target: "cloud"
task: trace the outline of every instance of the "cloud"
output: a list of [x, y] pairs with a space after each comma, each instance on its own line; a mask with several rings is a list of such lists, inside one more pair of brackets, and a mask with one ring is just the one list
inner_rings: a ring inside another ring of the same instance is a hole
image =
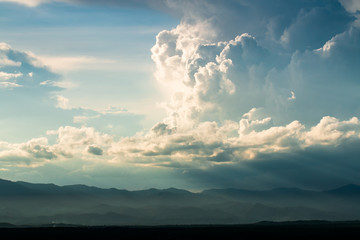
[[[35, 54], [28, 52], [18, 51], [14, 49], [9, 45], [5, 43], [0, 43], [0, 83], [4, 89], [12, 89], [12, 95], [15, 96], [19, 94], [21, 90], [16, 91], [11, 88], [18, 87], [22, 87], [28, 91], [32, 91], [38, 94], [34, 94], [33, 98], [38, 98], [45, 95], [57, 90], [61, 89], [53, 85], [55, 84], [50, 85], [42, 84], [45, 82], [50, 82], [50, 78], [53, 83], [58, 81], [60, 77], [59, 75], [52, 72], [41, 64], [40, 65], [40, 61]], [[7, 98], [6, 94], [3, 92], [3, 97]], [[7, 99], [8, 102], [11, 99]]]
[[[192, 29], [181, 25], [172, 30], [159, 33], [156, 44], [152, 49], [152, 57], [157, 67], [155, 75], [158, 81], [166, 86], [167, 92], [172, 94], [171, 99], [166, 105], [169, 117], [164, 121], [172, 127], [190, 127], [195, 122], [204, 120], [221, 121], [230, 120], [235, 121], [250, 108], [265, 108], [268, 112], [273, 114], [289, 105], [288, 96], [285, 92], [290, 92], [289, 86], [280, 76], [271, 76], [277, 74], [277, 66], [280, 56], [272, 55], [268, 50], [261, 46], [255, 38], [249, 34], [245, 33], [227, 42], [222, 41], [215, 43], [208, 42], [208, 35], [200, 36], [196, 32], [203, 32], [209, 33], [207, 24], [194, 25]], [[194, 31], [191, 35], [189, 31]]]
[[24, 144], [20, 145], [20, 149], [28, 153], [33, 157], [37, 159], [45, 159], [49, 160], [53, 159], [57, 157], [51, 150], [49, 146], [48, 148], [48, 142], [47, 138], [36, 138], [38, 139], [33, 139]]
[[0, 162], [5, 163], [5, 166], [14, 167], [39, 167], [47, 162], [57, 158], [56, 154], [52, 152], [51, 148], [48, 144], [48, 138], [36, 138], [28, 141], [29, 142], [18, 144], [12, 144], [4, 142], [1, 145], [0, 150], [1, 148], [0, 157]]
[[326, 145], [337, 145], [339, 142], [339, 140], [350, 138], [359, 138], [359, 118], [354, 117], [347, 121], [340, 121], [334, 117], [324, 116], [319, 123], [319, 124], [311, 128], [311, 130], [304, 135], [305, 143], [308, 145], [313, 145], [317, 144]]
[[8, 79], [21, 77], [24, 75], [21, 73], [12, 73], [0, 72], [0, 80], [10, 80]]
[[5, 2], [21, 4], [29, 7], [34, 7], [40, 4], [45, 3], [50, 1], [46, 0], [0, 0], [0, 2]]
[[[347, 144], [351, 145], [359, 140], [359, 123], [357, 115], [359, 108], [352, 103], [359, 102], [352, 87], [358, 89], [356, 63], [359, 59], [357, 35], [358, 29], [351, 23], [356, 20], [336, 1], [330, 1], [325, 4], [315, 1], [308, 5], [300, 3], [289, 8], [291, 13], [283, 19], [277, 19], [279, 12], [274, 8], [264, 16], [264, 23], [270, 21], [264, 36], [259, 31], [259, 24], [251, 25], [257, 27], [256, 31], [250, 27], [237, 25], [237, 35], [231, 40], [223, 40], [233, 29], [227, 15], [222, 19], [211, 18], [207, 22], [201, 13], [192, 23], [190, 16], [184, 18], [182, 23], [172, 30], [160, 32], [152, 49], [152, 57], [157, 67], [155, 76], [159, 82], [165, 86], [170, 96], [169, 102], [163, 104], [167, 110], [168, 116], [153, 127], [150, 131], [114, 142], [107, 153], [117, 157], [115, 161], [125, 161], [144, 166], [156, 166], [172, 168], [191, 173], [194, 179], [200, 179], [202, 174], [223, 179], [226, 184], [240, 186], [241, 177], [236, 178], [236, 174], [267, 176], [253, 178], [252, 183], [264, 187], [269, 179], [272, 184], [285, 184], [286, 180], [297, 181], [287, 176], [285, 171], [280, 173], [269, 167], [273, 161], [278, 167], [295, 166], [303, 161], [310, 165], [302, 167], [296, 174], [310, 172], [315, 179], [318, 170], [322, 179], [328, 179], [327, 183], [323, 185], [346, 182], [346, 178], [340, 174], [332, 179], [329, 172], [319, 169], [327, 166], [323, 160], [328, 156], [320, 152], [331, 147], [340, 155]], [[242, 8], [263, 13], [266, 9], [257, 5], [262, 1], [249, 2], [235, 1], [237, 13]], [[318, 36], [307, 36], [306, 31], [317, 31]], [[265, 168], [258, 168], [262, 163], [270, 168], [268, 173]], [[328, 22], [331, 29], [323, 28], [323, 22]], [[318, 165], [316, 169], [311, 169], [311, 160]], [[218, 28], [222, 24], [230, 24], [229, 28]], [[218, 9], [223, 10], [231, 5], [225, 4]], [[349, 164], [353, 164], [354, 157], [349, 156]], [[248, 20], [239, 24], [254, 23]], [[227, 170], [230, 174], [234, 170], [234, 175], [227, 176]], [[343, 97], [334, 99], [334, 94]], [[285, 160], [293, 156], [295, 160]], [[305, 180], [299, 177], [298, 183]], [[216, 180], [210, 182], [216, 185]], [[298, 34], [302, 39], [298, 41]], [[212, 2], [208, 4], [217, 6]]]
[[76, 123], [86, 123], [89, 119], [93, 118], [97, 118], [101, 116], [100, 115], [96, 115], [94, 116], [74, 116], [73, 118], [73, 122]]
[[[0, 88], [5, 88], [3, 89], [10, 88], [20, 87], [22, 86], [16, 83], [16, 78], [22, 77], [24, 75], [21, 73], [14, 73], [0, 72]], [[10, 80], [12, 81], [9, 81]]]
[[[230, 121], [221, 126], [214, 122], [200, 122], [195, 129], [188, 131], [170, 130], [166, 124], [158, 124], [147, 135], [121, 139], [120, 143], [113, 143], [109, 153], [121, 156], [121, 159], [128, 159], [131, 161], [139, 161], [147, 164], [151, 163], [155, 165], [173, 160], [186, 165], [190, 162], [197, 165], [209, 166], [214, 159], [217, 163], [220, 158], [226, 156], [222, 161], [235, 163], [244, 160], [257, 159], [259, 154], [272, 153], [284, 153], [306, 149], [313, 146], [326, 145], [336, 146], [348, 139], [359, 139], [360, 135], [360, 126], [358, 118], [352, 118], [347, 121], [340, 121], [337, 119], [329, 117], [325, 117], [315, 126], [308, 130], [299, 121], [294, 121], [284, 126], [267, 126], [271, 118], [259, 119], [249, 119], [247, 114], [245, 118], [241, 119], [238, 123]], [[156, 161], [154, 157], [159, 157]], [[145, 160], [149, 157], [149, 162]]]
[[71, 71], [74, 71], [86, 69], [102, 69], [111, 68], [108, 66], [113, 66], [116, 62], [113, 60], [105, 59], [101, 59], [93, 57], [83, 56], [70, 57], [66, 56], [66, 57], [43, 56], [42, 56], [37, 56], [37, 61], [41, 61], [37, 64], [47, 66], [52, 70], [59, 73], [67, 73]]
[[[16, 144], [4, 142], [0, 142], [0, 162], [5, 162], [6, 166], [17, 167], [37, 167], [57, 161], [64, 161], [71, 159], [96, 160], [89, 155], [100, 156], [104, 155], [104, 149], [108, 149], [111, 145], [113, 141], [112, 137], [108, 135], [100, 133], [91, 128], [84, 127], [78, 128], [67, 126], [65, 127], [61, 127], [57, 130], [49, 131], [47, 133], [47, 137], [34, 138], [24, 143]], [[50, 144], [48, 139], [53, 135], [56, 135], [56, 143]]]
[[57, 143], [54, 145], [52, 147], [55, 151], [64, 156], [69, 156], [69, 157], [82, 155], [83, 153], [88, 152], [90, 146], [94, 145], [98, 148], [108, 148], [113, 141], [111, 136], [97, 132], [94, 128], [85, 127], [77, 128], [69, 126], [64, 127], [60, 127], [57, 131], [48, 131], [48, 135], [57, 135]]
[[[17, 64], [0, 65], [0, 101], [7, 104], [2, 105], [2, 111], [0, 115], [7, 127], [1, 128], [0, 133], [4, 140], [12, 142], [26, 141], [36, 136], [40, 136], [50, 129], [55, 129], [60, 126], [67, 125], [95, 127], [99, 130], [107, 133], [132, 135], [135, 131], [135, 129], [142, 129], [141, 122], [145, 117], [141, 114], [132, 112], [113, 104], [108, 104], [113, 107], [104, 107], [96, 109], [90, 109], [79, 104], [73, 99], [79, 97], [70, 94], [70, 97], [63, 92], [65, 87], [71, 94], [82, 88], [76, 85], [73, 81], [68, 79], [66, 73], [61, 74], [53, 70], [49, 67], [53, 65], [58, 65], [57, 69], [62, 72], [83, 70], [86, 69], [91, 70], [108, 67], [112, 64], [111, 68], [121, 63], [88, 57], [62, 58], [64, 57], [44, 58], [29, 51], [21, 51], [14, 49], [8, 44], [2, 43], [0, 46], [0, 55], [9, 62]], [[23, 120], [24, 118], [28, 119], [24, 124]], [[114, 127], [109, 128], [110, 124]], [[73, 66], [69, 68], [66, 66]]]
[[69, 104], [69, 99], [64, 97], [60, 95], [57, 95], [56, 98], [57, 102], [56, 107], [59, 108], [66, 110], [71, 109], [70, 105]]
[[10, 89], [18, 87], [20, 87], [22, 86], [13, 82], [0, 82], [0, 88], [6, 89]]
[[[45, 165], [59, 161], [82, 161], [78, 169], [86, 169], [88, 162], [100, 162], [107, 166], [130, 166], [145, 169], [162, 169], [190, 184], [200, 187], [248, 187], [299, 186], [321, 188], [358, 181], [358, 151], [356, 147], [360, 141], [359, 102], [359, 83], [360, 29], [355, 23], [356, 7], [351, 1], [292, 1], [238, 0], [225, 2], [213, 1], [178, 1], [172, 0], [152, 5], [169, 12], [174, 9], [183, 15], [181, 23], [175, 29], [160, 31], [150, 52], [156, 67], [154, 76], [165, 90], [169, 100], [161, 104], [168, 114], [149, 129], [130, 136], [118, 138], [104, 133], [101, 127], [90, 127], [91, 123], [98, 121], [104, 126], [110, 125], [114, 130], [114, 121], [106, 122], [104, 118], [128, 113], [122, 109], [95, 110], [75, 109], [68, 104], [70, 100], [57, 93], [56, 103], [59, 111], [77, 113], [71, 115], [71, 121], [81, 125], [77, 127], [64, 124], [55, 131], [49, 131], [47, 138], [56, 138], [52, 143], [43, 139], [34, 139], [22, 144], [5, 146], [1, 156], [6, 168], [18, 162], [41, 162]], [[52, 78], [36, 78], [40, 72], [48, 70], [40, 60], [29, 53], [18, 53], [3, 43], [0, 47], [3, 54], [1, 71], [14, 83], [30, 88], [37, 86], [50, 88], [44, 92], [50, 92]], [[54, 69], [72, 71], [90, 64], [97, 64], [99, 59], [84, 57], [68, 58], [42, 58]], [[122, 6], [145, 6], [139, 1], [103, 1], [101, 3]], [[70, 1], [79, 4], [101, 4], [100, 1]], [[9, 76], [17, 73], [23, 73], [18, 78]], [[24, 68], [25, 64], [32, 65], [31, 69]], [[119, 127], [127, 128], [126, 122]]]
[[[271, 2], [264, 0], [257, 0], [253, 1], [243, 0], [236, 0], [224, 3], [219, 1], [206, 0], [202, 1], [182, 1], [173, 0], [166, 2], [167, 9], [163, 10], [168, 12], [175, 11], [183, 16], [183, 21], [189, 23], [203, 21], [209, 21], [217, 33], [215, 37], [217, 41], [221, 41], [230, 39], [242, 33], [248, 33], [266, 43], [270, 40], [278, 44], [282, 42], [289, 48], [293, 49], [296, 48], [306, 49], [319, 47], [330, 37], [345, 30], [353, 20], [352, 16], [348, 14], [338, 0], [330, 0], [325, 2], [321, 0], [307, 2], [301, 1], [290, 1], [276, 0]], [[274, 50], [280, 50], [273, 43]], [[314, 34], [307, 34], [309, 30]]]
[[[42, 64], [40, 62], [39, 58], [34, 54], [30, 52], [24, 52], [15, 50], [9, 45], [5, 43], [0, 43], [0, 81], [4, 82], [15, 83], [15, 81], [19, 85], [34, 89], [39, 88], [42, 82], [51, 79], [55, 81], [59, 79], [59, 75], [56, 74], [50, 71]], [[43, 90], [48, 92], [53, 90], [60, 89], [49, 85], [48, 88], [43, 88]], [[36, 78], [32, 77], [36, 74]]]
[[[309, 10], [301, 9], [298, 14], [295, 21], [285, 29], [283, 34], [281, 37], [281, 41], [285, 44], [299, 50], [310, 49], [314, 49], [322, 45], [330, 38], [336, 34], [343, 32], [353, 19], [348, 15], [338, 2], [333, 1], [329, 1], [329, 4], [312, 8]], [[306, 32], [312, 32], [312, 34], [306, 34]]]
[[100, 156], [103, 155], [103, 150], [101, 148], [93, 146], [89, 146], [88, 148], [88, 152], [92, 154]]
[[357, 176], [360, 166], [356, 156], [360, 153], [357, 147], [359, 140], [348, 140], [337, 146], [314, 146], [309, 148], [286, 152], [266, 154], [262, 154], [252, 161], [245, 161], [240, 164], [232, 164], [214, 165], [209, 169], [188, 168], [183, 177], [199, 188], [227, 188], [231, 187], [235, 188], [256, 189], [269, 189], [280, 186], [285, 187], [296, 187], [308, 189], [318, 189], [323, 190], [341, 186], [350, 183], [360, 183]]
[[[165, 122], [174, 128], [181, 124], [188, 127], [198, 121], [207, 120], [221, 121], [230, 120], [235, 121], [251, 107], [263, 108], [265, 113], [271, 116], [274, 123], [283, 124], [295, 119], [308, 124], [314, 124], [324, 116], [331, 115], [342, 119], [352, 117], [348, 115], [357, 108], [351, 104], [358, 101], [357, 96], [352, 94], [348, 95], [352, 88], [351, 84], [343, 84], [343, 78], [355, 80], [358, 73], [355, 65], [358, 60], [357, 53], [358, 49], [357, 38], [358, 28], [351, 24], [356, 20], [336, 1], [330, 1], [325, 4], [314, 1], [308, 5], [299, 3], [288, 8], [296, 13], [291, 22], [283, 19], [276, 24], [282, 25], [282, 31], [278, 31], [278, 36], [262, 35], [250, 28], [248, 33], [241, 32], [232, 40], [218, 40], [222, 32], [232, 30], [232, 22], [226, 17], [220, 21], [229, 24], [229, 27], [217, 28], [220, 19], [211, 18], [204, 20], [201, 14], [195, 21], [185, 18], [181, 24], [171, 31], [163, 31], [158, 34], [156, 44], [152, 49], [152, 57], [157, 67], [155, 74], [158, 81], [163, 83], [171, 99], [166, 105], [169, 117]], [[251, 8], [255, 12], [267, 11], [259, 5], [261, 1], [250, 2], [238, 1], [236, 10]], [[278, 18], [279, 11], [273, 9], [264, 14], [265, 22]], [[320, 35], [314, 39], [305, 32], [316, 32]], [[334, 98], [332, 92], [338, 95], [347, 95], [347, 98]], [[263, 25], [250, 22], [258, 30]], [[322, 26], [322, 22], [327, 22], [331, 29]], [[288, 43], [280, 39], [287, 34]], [[218, 9], [228, 8], [230, 5], [225, 4]], [[342, 84], [342, 88], [335, 89], [337, 84]], [[343, 112], [344, 104], [349, 107]], [[293, 92], [289, 100], [288, 92]], [[299, 35], [304, 39], [298, 41]], [[313, 22], [320, 23], [316, 27]], [[291, 41], [293, 35], [296, 42]], [[217, 3], [208, 3], [212, 6]], [[203, 8], [208, 10], [207, 5]]]
[[340, 0], [340, 3], [344, 6], [346, 10], [352, 13], [354, 13], [360, 10], [360, 2], [356, 0]]
[[291, 96], [287, 99], [291, 100], [295, 100], [296, 98], [295, 94], [292, 90], [290, 93], [291, 93]]
[[[11, 60], [3, 53], [1, 53], [0, 56], [0, 68], [2, 67], [11, 66], [9, 67], [14, 66], [18, 67], [21, 66], [21, 62], [16, 62], [12, 60]], [[0, 49], [0, 50], [5, 51], [10, 50], [7, 48], [11, 47], [9, 45], [5, 45], [4, 43], [0, 43]], [[3, 45], [2, 47], [1, 44]]]
[[167, 1], [163, 0], [151, 0], [147, 1], [137, 0], [124, 0], [120, 1], [112, 0], [101, 0], [103, 1], [97, 0], [0, 0], [0, 2], [20, 4], [29, 7], [37, 7], [38, 5], [45, 4], [54, 3], [58, 2], [72, 4], [95, 5], [102, 5], [114, 7], [114, 6], [125, 7], [147, 8], [164, 9], [162, 10], [167, 9]]
[[[0, 134], [3, 140], [7, 140], [13, 142], [25, 141], [36, 136], [41, 136], [47, 129], [51, 129], [59, 126], [59, 122], [64, 122], [64, 117], [66, 120], [67, 113], [61, 113], [60, 110], [55, 108], [56, 103], [54, 103], [53, 96], [60, 95], [58, 92], [63, 89], [55, 85], [62, 79], [60, 75], [53, 72], [43, 65], [33, 64], [38, 60], [36, 55], [30, 52], [21, 51], [14, 49], [8, 44], [2, 43], [0, 46], [0, 59], [7, 59], [8, 64], [4, 64], [0, 66], [0, 100], [2, 103], [0, 116], [4, 125], [0, 130]], [[71, 124], [72, 117], [68, 117]], [[26, 119], [25, 123], [22, 119]]]
[[[357, 181], [357, 174], [353, 172], [358, 166], [356, 146], [360, 140], [360, 122], [356, 117], [343, 121], [330, 117], [325, 117], [316, 125], [309, 129], [297, 121], [291, 123], [284, 126], [269, 126], [269, 118], [260, 119], [256, 117], [258, 110], [252, 109], [238, 122], [229, 121], [220, 126], [215, 122], [201, 122], [193, 130], [182, 132], [175, 129], [171, 129], [164, 123], [158, 124], [149, 132], [116, 140], [111, 136], [98, 132], [93, 128], [82, 127], [78, 128], [67, 126], [54, 131], [48, 131], [48, 137], [56, 136], [56, 141], [52, 144], [45, 138], [34, 139], [22, 144], [11, 144], [4, 142], [0, 143], [0, 157], [1, 167], [7, 168], [22, 167], [38, 167], [56, 163], [60, 161], [62, 165], [72, 161], [81, 162], [79, 173], [91, 163], [101, 162], [104, 167], [136, 166], [137, 168], [150, 170], [154, 168], [166, 169], [171, 172], [175, 171], [173, 177], [180, 178], [182, 183], [193, 188], [222, 187], [270, 188], [277, 186], [299, 186], [315, 188], [323, 188], [345, 183]], [[335, 174], [331, 172], [333, 168], [342, 169]], [[354, 166], [349, 170], [344, 164]], [[311, 180], [316, 183], [311, 186]]]

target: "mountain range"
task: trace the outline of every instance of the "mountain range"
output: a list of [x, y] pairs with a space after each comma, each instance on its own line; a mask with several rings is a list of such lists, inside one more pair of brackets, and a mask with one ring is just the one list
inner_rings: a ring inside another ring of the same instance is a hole
[[329, 220], [333, 221], [356, 220], [360, 219], [360, 186], [352, 184], [326, 191], [312, 191], [295, 188], [279, 188], [263, 191], [255, 191], [239, 189], [211, 189], [196, 193], [174, 188], [160, 190], [154, 189], [135, 191], [120, 190], [115, 188], [105, 189], [83, 185], [58, 186], [53, 184], [36, 184], [19, 181], [15, 182], [0, 179], [0, 222], [18, 225], [67, 224], [74, 224], [91, 226], [98, 225], [168, 225], [191, 224], [232, 224], [251, 223], [263, 221]]

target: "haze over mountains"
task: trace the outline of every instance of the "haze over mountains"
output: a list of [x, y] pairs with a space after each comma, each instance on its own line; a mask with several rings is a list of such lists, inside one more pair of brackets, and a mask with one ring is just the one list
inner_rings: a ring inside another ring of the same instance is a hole
[[261, 221], [327, 220], [360, 220], [360, 185], [347, 185], [336, 189], [325, 191], [311, 191], [294, 188], [280, 188], [264, 191], [254, 191], [238, 189], [216, 189], [206, 190], [200, 193], [194, 193], [184, 190], [172, 188], [162, 190], [152, 189], [137, 191], [132, 191], [113, 189], [104, 189], [82, 185], [59, 186], [52, 184], [35, 184], [24, 182], [14, 182], [0, 179], [0, 222], [21, 225], [58, 224], [105, 225], [154, 225], [189, 224], [228, 224], [249, 223]]

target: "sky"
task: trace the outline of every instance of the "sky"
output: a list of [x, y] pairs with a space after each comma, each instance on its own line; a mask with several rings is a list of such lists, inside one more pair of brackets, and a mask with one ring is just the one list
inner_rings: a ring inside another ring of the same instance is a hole
[[360, 0], [227, 0], [153, 0], [149, 1], [131, 0], [0, 0], [0, 178], [18, 181], [55, 183], [61, 185], [80, 183], [102, 187], [113, 187], [133, 190], [137, 189], [174, 187], [196, 191], [212, 188], [268, 189], [278, 187], [296, 187], [308, 189], [328, 189], [351, 183], [360, 184]]

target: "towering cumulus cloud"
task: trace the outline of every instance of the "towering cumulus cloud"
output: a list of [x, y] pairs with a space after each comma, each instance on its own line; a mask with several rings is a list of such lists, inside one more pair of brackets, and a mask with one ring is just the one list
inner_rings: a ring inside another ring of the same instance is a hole
[[[349, 175], [342, 172], [332, 179], [328, 174], [326, 164], [342, 164], [328, 157], [327, 151], [335, 151], [347, 156], [347, 152], [360, 138], [359, 103], [359, 27], [354, 13], [337, 1], [239, 1], [228, 3], [213, 1], [197, 1], [193, 3], [177, 1], [170, 2], [179, 9], [184, 6], [191, 11], [185, 14], [182, 23], [174, 29], [160, 32], [152, 49], [152, 57], [157, 67], [155, 76], [171, 94], [171, 100], [165, 104], [169, 116], [156, 125], [145, 135], [125, 139], [113, 145], [111, 152], [131, 161], [138, 161], [146, 164], [184, 168], [191, 177], [216, 177], [226, 178], [226, 168], [238, 169], [238, 178], [242, 179], [251, 172], [257, 172], [257, 177], [251, 176], [252, 184], [258, 184], [268, 178], [282, 178], [298, 164], [309, 164], [298, 169], [303, 174], [309, 174], [309, 179], [315, 179], [313, 165], [325, 167], [319, 171], [317, 181], [323, 181], [324, 186], [333, 181], [346, 182]], [[260, 168], [263, 162], [274, 163], [280, 170]], [[246, 184], [228, 179], [225, 184]], [[310, 184], [299, 177], [297, 184]], [[354, 158], [344, 157], [353, 164]], [[291, 184], [285, 180], [281, 184]], [[288, 162], [283, 159], [289, 157]]]
[[[360, 96], [360, 40], [359, 7], [356, 1], [318, 0], [311, 1], [291, 0], [235, 0], [231, 1], [201, 0], [193, 1], [172, 0], [168, 1], [153, 1], [145, 6], [182, 15], [181, 23], [173, 29], [160, 31], [157, 36], [155, 45], [151, 48], [152, 58], [156, 67], [155, 78], [164, 88], [169, 99], [160, 105], [166, 109], [167, 115], [149, 130], [119, 140], [97, 132], [92, 128], [61, 127], [58, 131], [48, 132], [57, 135], [57, 143], [50, 145], [43, 139], [33, 140], [21, 146], [21, 154], [28, 157], [33, 156], [48, 161], [77, 158], [94, 160], [101, 159], [110, 164], [162, 169], [170, 171], [186, 185], [196, 188], [217, 187], [256, 187], [293, 186], [313, 188], [324, 188], [351, 182], [360, 183], [357, 173], [360, 169], [359, 155], [360, 133], [359, 108]], [[17, 87], [17, 76], [3, 72], [0, 78], [4, 88]], [[18, 62], [0, 56], [0, 65], [17, 66]], [[20, 146], [5, 145], [9, 154]], [[141, 6], [140, 1], [134, 1], [131, 6]], [[86, 4], [84, 0], [67, 2]], [[117, 1], [104, 1], [115, 6]], [[92, 4], [101, 4], [91, 0]]]

